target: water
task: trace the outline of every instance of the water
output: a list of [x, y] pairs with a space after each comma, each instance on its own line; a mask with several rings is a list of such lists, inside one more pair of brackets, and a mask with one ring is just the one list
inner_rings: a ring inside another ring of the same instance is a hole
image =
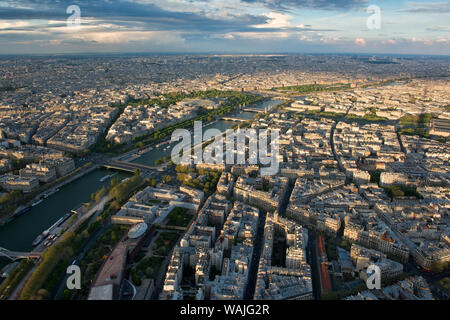
[[250, 106], [253, 108], [255, 108], [263, 110], [267, 107], [272, 107], [283, 102], [282, 100], [267, 100], [262, 103], [255, 106]]
[[[151, 166], [155, 166], [155, 163], [158, 159], [171, 156], [172, 149], [178, 144], [174, 143], [172, 144], [166, 144], [157, 149], [152, 150], [142, 155], [138, 158], [130, 162]], [[214, 128], [219, 130], [223, 132], [230, 128], [236, 122], [220, 120], [212, 124], [204, 127], [204, 130]]]
[[[167, 144], [157, 149], [152, 150], [142, 155], [138, 158], [131, 161], [134, 163], [146, 165], [151, 166], [155, 166], [155, 163], [158, 159], [171, 156], [171, 152], [174, 147], [178, 143], [174, 143], [169, 145]], [[237, 122], [228, 121], [220, 120], [212, 124], [204, 127], [204, 130], [214, 128], [224, 132]], [[267, 100], [262, 103], [252, 107], [252, 108], [264, 110], [267, 107], [272, 107], [276, 105], [281, 103], [283, 101], [277, 100]], [[244, 111], [230, 115], [232, 117], [246, 119], [250, 120], [255, 117], [256, 113]]]
[[[31, 244], [36, 237], [55, 223], [60, 218], [82, 203], [89, 202], [92, 194], [102, 187], [110, 184], [110, 179], [106, 179], [103, 183], [99, 180], [106, 175], [117, 173], [104, 169], [98, 169], [60, 188], [60, 191], [50, 196], [40, 204], [30, 209], [30, 211], [14, 220], [6, 225], [0, 228], [0, 246], [10, 250], [28, 252], [33, 249]], [[124, 179], [130, 175], [120, 172], [114, 178]], [[4, 258], [0, 258], [0, 269], [9, 261]]]
[[[98, 169], [61, 188], [60, 191], [46, 199], [40, 204], [32, 208], [29, 212], [24, 215], [19, 217], [10, 223], [0, 228], [0, 246], [10, 250], [27, 252], [33, 249], [31, 244], [36, 237], [51, 226], [60, 218], [82, 203], [90, 201], [91, 194], [95, 192], [103, 186], [107, 186], [110, 182], [110, 178], [100, 183], [101, 178], [116, 172], [109, 171], [105, 169]], [[156, 160], [162, 157], [170, 157], [172, 148], [177, 144], [167, 145], [167, 144], [155, 150], [149, 151], [133, 161], [136, 163], [154, 166]], [[232, 126], [235, 122], [220, 120], [203, 128], [205, 129], [214, 128], [224, 132]], [[263, 110], [267, 107], [271, 107], [282, 102], [278, 100], [269, 100], [257, 105], [251, 107]], [[231, 116], [247, 119], [253, 119], [256, 113], [248, 112], [241, 112]], [[120, 171], [114, 178], [122, 179], [130, 175]], [[8, 259], [0, 258], [0, 269], [8, 263]]]
[[390, 83], [383, 86], [396, 86], [403, 85], [406, 83], [398, 82], [393, 82], [395, 83]]

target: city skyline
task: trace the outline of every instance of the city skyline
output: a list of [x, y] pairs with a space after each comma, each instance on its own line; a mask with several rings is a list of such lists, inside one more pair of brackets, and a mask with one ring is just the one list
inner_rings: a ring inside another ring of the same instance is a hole
[[[399, 1], [392, 3], [385, 1], [344, 0], [322, 1], [267, 1], [263, 0], [203, 1], [171, 0], [137, 1], [133, 0], [115, 1], [37, 1], [29, 0], [19, 1], [8, 0], [0, 2], [0, 54], [56, 54], [89, 53], [254, 53], [262, 54], [279, 53], [338, 53], [448, 55], [450, 44], [449, 30], [450, 2], [424, 1]], [[76, 25], [76, 15], [79, 7], [80, 25]]]

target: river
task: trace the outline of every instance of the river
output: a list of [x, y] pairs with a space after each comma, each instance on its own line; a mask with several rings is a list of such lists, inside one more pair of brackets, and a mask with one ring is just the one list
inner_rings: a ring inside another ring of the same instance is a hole
[[[155, 161], [161, 158], [167, 157], [171, 157], [171, 152], [176, 143], [170, 144], [171, 145], [166, 144], [157, 149], [154, 149], [141, 155], [141, 156], [131, 161], [131, 162], [150, 166], [155, 166]], [[224, 132], [228, 129], [237, 122], [230, 121], [218, 120], [218, 121], [204, 127], [204, 130], [210, 129], [214, 128], [220, 130], [218, 131]], [[252, 108], [264, 110], [267, 107], [272, 107], [276, 105], [281, 103], [283, 101], [277, 100], [267, 100], [262, 103], [252, 107]], [[228, 116], [238, 118], [251, 120], [255, 117], [256, 113], [243, 111], [243, 112], [236, 113]]]
[[[105, 169], [98, 169], [84, 176], [61, 188], [60, 191], [50, 196], [41, 203], [32, 208], [29, 212], [0, 228], [0, 247], [15, 251], [23, 251], [28, 252], [33, 249], [31, 244], [36, 237], [52, 225], [60, 218], [82, 203], [90, 201], [91, 194], [110, 183], [110, 178], [102, 182], [99, 180], [112, 172]], [[175, 144], [170, 145], [164, 145], [156, 149], [149, 151], [132, 162], [153, 166], [158, 158], [169, 156], [171, 155], [171, 151]], [[204, 127], [205, 129], [214, 128], [224, 132], [236, 122], [220, 120]], [[282, 102], [278, 100], [267, 100], [260, 104], [252, 107], [263, 110], [267, 107], [271, 107]], [[245, 111], [231, 115], [234, 117], [249, 119], [253, 119], [256, 113], [248, 112]], [[0, 269], [4, 267], [9, 261], [5, 258], [0, 258]], [[115, 177], [122, 179], [130, 175], [125, 173], [119, 172]]]
[[[110, 183], [110, 178], [102, 182], [99, 180], [105, 176], [113, 173], [117, 173], [114, 178], [124, 179], [130, 175], [125, 173], [109, 171], [105, 169], [97, 169], [70, 183], [61, 188], [60, 191], [50, 196], [41, 203], [30, 209], [30, 211], [14, 220], [6, 225], [0, 228], [0, 247], [15, 251], [30, 252], [33, 248], [31, 244], [35, 238], [45, 230], [51, 226], [60, 218], [82, 203], [90, 201], [91, 194]], [[8, 262], [6, 258], [0, 258], [0, 269]]]

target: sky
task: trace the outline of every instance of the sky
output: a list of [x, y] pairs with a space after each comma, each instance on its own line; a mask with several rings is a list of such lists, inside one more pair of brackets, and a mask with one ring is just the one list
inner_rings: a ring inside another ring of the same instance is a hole
[[427, 54], [450, 55], [450, 2], [442, 1], [327, 0], [19, 0], [0, 0], [0, 54], [60, 54], [83, 53], [301, 53], [358, 53]]

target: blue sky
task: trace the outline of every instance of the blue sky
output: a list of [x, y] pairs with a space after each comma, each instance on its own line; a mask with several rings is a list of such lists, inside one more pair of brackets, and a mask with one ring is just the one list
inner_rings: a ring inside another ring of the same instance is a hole
[[[324, 53], [333, 52], [424, 54], [450, 54], [450, 2], [441, 1], [325, 0], [91, 0], [0, 0], [0, 54], [116, 52], [164, 52], [183, 53], [187, 52], [242, 53]], [[67, 20], [70, 16], [66, 9], [73, 4], [80, 8], [81, 18], [79, 27], [68, 27]]]

